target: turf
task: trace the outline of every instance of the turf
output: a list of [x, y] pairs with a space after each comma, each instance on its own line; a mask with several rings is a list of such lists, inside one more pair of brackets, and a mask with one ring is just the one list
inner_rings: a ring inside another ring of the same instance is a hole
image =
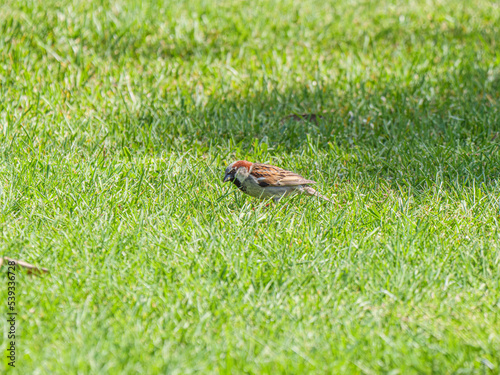
[[[499, 243], [500, 109], [500, 8], [497, 1], [302, 1], [113, 1], [3, 0], [0, 13], [0, 254], [50, 268], [50, 276], [32, 277], [17, 271], [17, 361], [12, 369], [3, 353], [0, 371], [19, 374], [291, 373], [483, 374], [500, 372], [500, 247]], [[330, 204], [299, 197], [268, 207], [221, 182], [225, 165], [239, 158], [278, 165], [317, 181], [317, 189], [334, 201]], [[1, 354], [7, 350], [7, 270], [2, 267], [1, 286]], [[317, 114], [317, 122], [282, 119], [288, 115]]]

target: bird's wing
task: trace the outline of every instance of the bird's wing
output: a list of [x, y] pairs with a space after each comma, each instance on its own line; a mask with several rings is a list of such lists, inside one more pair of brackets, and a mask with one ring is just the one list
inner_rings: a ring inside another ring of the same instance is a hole
[[272, 186], [278, 187], [281, 186], [295, 186], [297, 185], [312, 184], [316, 182], [312, 180], [308, 180], [297, 174], [293, 172], [282, 169], [271, 165], [261, 164], [254, 164], [250, 174], [253, 176], [261, 187]]

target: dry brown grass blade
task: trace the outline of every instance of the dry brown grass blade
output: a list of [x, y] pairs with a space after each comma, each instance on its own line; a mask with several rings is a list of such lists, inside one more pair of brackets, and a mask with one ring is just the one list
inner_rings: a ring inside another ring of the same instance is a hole
[[49, 270], [45, 268], [37, 267], [33, 265], [23, 261], [13, 259], [7, 257], [1, 258], [0, 259], [0, 268], [4, 262], [14, 262], [16, 266], [17, 265], [27, 270], [27, 274], [34, 275], [40, 275], [44, 273], [49, 273]]

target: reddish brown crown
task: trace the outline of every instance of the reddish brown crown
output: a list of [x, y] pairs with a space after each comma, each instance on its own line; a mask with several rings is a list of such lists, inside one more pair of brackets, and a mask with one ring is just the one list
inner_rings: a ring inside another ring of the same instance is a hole
[[235, 168], [245, 167], [246, 168], [249, 170], [253, 163], [244, 160], [240, 160], [235, 162], [234, 162], [232, 167]]

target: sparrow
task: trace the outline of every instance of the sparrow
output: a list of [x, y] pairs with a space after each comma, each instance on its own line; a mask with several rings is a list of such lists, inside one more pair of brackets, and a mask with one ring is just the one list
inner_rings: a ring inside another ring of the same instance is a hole
[[223, 182], [231, 181], [243, 192], [249, 195], [257, 198], [266, 199], [272, 198], [276, 203], [283, 197], [292, 195], [303, 194], [311, 196], [315, 196], [330, 202], [330, 200], [308, 185], [316, 183], [315, 181], [307, 179], [293, 172], [271, 165], [248, 162], [250, 161], [239, 160], [231, 164], [226, 168]]

